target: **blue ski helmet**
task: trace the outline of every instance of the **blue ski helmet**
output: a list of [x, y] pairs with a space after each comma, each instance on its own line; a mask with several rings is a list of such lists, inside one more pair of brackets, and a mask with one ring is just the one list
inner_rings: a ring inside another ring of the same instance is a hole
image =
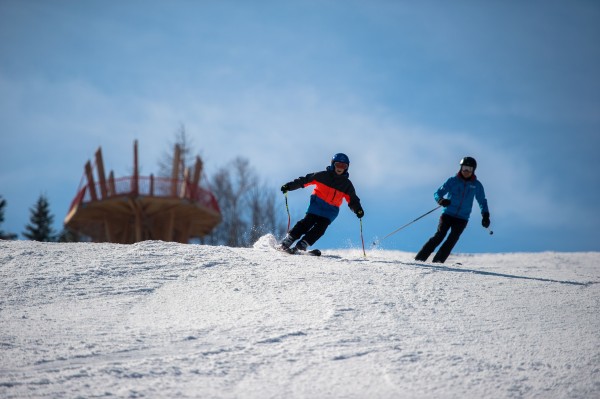
[[343, 153], [336, 153], [332, 158], [331, 162], [331, 166], [334, 167], [334, 163], [339, 162], [345, 163], [348, 164], [349, 167], [350, 163], [349, 159], [347, 155]]

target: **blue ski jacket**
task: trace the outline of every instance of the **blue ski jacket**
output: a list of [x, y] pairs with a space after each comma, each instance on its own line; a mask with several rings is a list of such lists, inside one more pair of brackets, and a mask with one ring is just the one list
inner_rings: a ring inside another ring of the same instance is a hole
[[459, 172], [456, 176], [450, 177], [434, 194], [434, 199], [437, 202], [445, 196], [451, 201], [450, 205], [444, 208], [443, 213], [461, 219], [468, 220], [472, 210], [473, 204], [473, 200], [476, 199], [479, 205], [482, 214], [489, 213], [487, 202], [483, 186], [474, 174], [467, 180], [463, 178]]

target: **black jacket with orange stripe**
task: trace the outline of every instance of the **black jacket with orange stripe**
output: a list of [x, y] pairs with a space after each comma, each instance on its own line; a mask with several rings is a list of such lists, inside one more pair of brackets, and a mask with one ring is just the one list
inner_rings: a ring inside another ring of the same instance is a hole
[[338, 216], [340, 207], [344, 198], [350, 208], [355, 214], [361, 207], [360, 200], [356, 193], [353, 185], [349, 178], [348, 172], [341, 175], [336, 174], [335, 170], [330, 166], [323, 171], [311, 173], [287, 183], [290, 191], [313, 185], [316, 186], [310, 198], [310, 202], [306, 213], [314, 214], [325, 217], [332, 221]]

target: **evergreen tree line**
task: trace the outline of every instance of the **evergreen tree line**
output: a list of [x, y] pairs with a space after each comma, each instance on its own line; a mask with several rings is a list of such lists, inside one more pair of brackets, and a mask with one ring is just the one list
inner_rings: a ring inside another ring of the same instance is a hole
[[[30, 208], [30, 222], [26, 225], [25, 230], [22, 235], [29, 240], [49, 242], [52, 241], [58, 241], [60, 236], [55, 234], [52, 225], [54, 218], [49, 209], [49, 203], [45, 195], [40, 195], [34, 207]], [[7, 203], [0, 195], [0, 227], [4, 220], [4, 214]], [[11, 240], [17, 238], [17, 234], [9, 232], [5, 232], [0, 228], [0, 239]]]
[[[202, 243], [214, 245], [225, 245], [235, 247], [249, 247], [262, 235], [270, 233], [280, 236], [285, 233], [281, 204], [277, 204], [277, 191], [262, 183], [247, 159], [238, 157], [219, 170], [204, 183], [214, 194], [221, 210], [222, 222], [207, 236], [202, 239]], [[54, 220], [47, 197], [42, 194], [30, 211], [30, 220], [22, 234], [26, 239], [47, 242], [73, 242], [88, 241], [88, 239], [66, 228], [59, 232], [54, 231], [52, 225]], [[183, 125], [177, 133], [176, 144], [180, 146], [182, 156], [180, 168], [182, 178], [186, 165], [192, 165], [192, 153], [190, 141], [185, 132]], [[7, 202], [0, 195], [0, 239], [17, 239], [17, 234], [5, 232], [1, 229]], [[170, 167], [172, 163], [172, 154], [166, 152], [159, 166], [161, 175], [170, 177]]]

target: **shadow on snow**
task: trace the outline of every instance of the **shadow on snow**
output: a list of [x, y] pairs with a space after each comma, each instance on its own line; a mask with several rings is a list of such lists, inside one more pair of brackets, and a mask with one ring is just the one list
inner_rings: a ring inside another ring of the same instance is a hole
[[522, 276], [507, 274], [492, 272], [470, 269], [462, 269], [439, 265], [434, 265], [415, 263], [406, 263], [406, 264], [419, 267], [442, 271], [456, 272], [465, 273], [469, 273], [481, 275], [517, 279], [532, 280], [536, 281], [556, 283], [572, 285], [583, 286], [588, 286], [598, 283], [593, 281], [587, 282], [567, 281], [550, 279], [534, 277]]

